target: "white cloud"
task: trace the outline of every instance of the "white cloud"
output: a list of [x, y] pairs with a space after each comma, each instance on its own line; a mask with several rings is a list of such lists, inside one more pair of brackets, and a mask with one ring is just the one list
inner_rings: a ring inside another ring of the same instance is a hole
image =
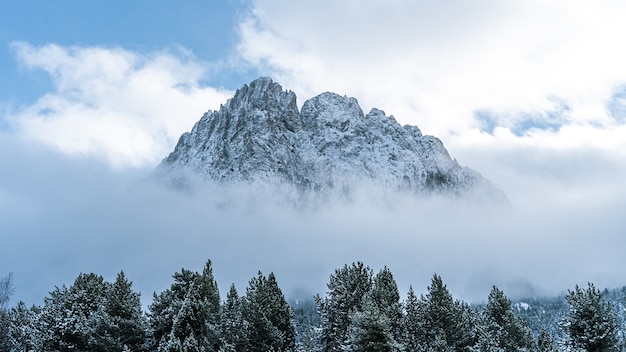
[[89, 156], [103, 159], [118, 167], [154, 165], [171, 151], [180, 135], [191, 128], [205, 110], [218, 108], [232, 93], [200, 85], [199, 81], [205, 76], [205, 68], [194, 57], [183, 51], [176, 53], [163, 52], [148, 54], [142, 54], [119, 48], [97, 47], [64, 47], [52, 44], [37, 47], [21, 42], [15, 42], [12, 47], [20, 63], [29, 70], [42, 69], [49, 74], [55, 90], [40, 97], [34, 104], [13, 109], [7, 118], [10, 128], [21, 137], [50, 145], [68, 154]]
[[498, 121], [503, 127], [510, 127], [520, 115], [539, 115], [560, 105], [567, 107], [566, 123], [611, 125], [612, 121], [604, 106], [618, 85], [626, 82], [626, 48], [619, 44], [626, 27], [622, 17], [626, 4], [616, 1], [507, 1], [485, 0], [472, 2], [452, 0], [434, 2], [412, 1], [338, 1], [326, 0], [288, 4], [274, 0], [257, 0], [240, 26], [240, 54], [253, 64], [261, 66], [285, 85], [306, 97], [328, 90], [357, 97], [367, 108], [375, 106], [394, 114], [399, 121], [418, 125], [429, 133], [444, 136], [478, 126], [474, 112], [487, 109], [497, 116], [509, 116]]

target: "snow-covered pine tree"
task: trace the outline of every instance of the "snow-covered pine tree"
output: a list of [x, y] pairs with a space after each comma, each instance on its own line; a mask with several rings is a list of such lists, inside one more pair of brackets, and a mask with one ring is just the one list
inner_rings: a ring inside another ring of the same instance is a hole
[[465, 303], [459, 301], [455, 301], [440, 277], [435, 274], [432, 279], [431, 284], [428, 288], [428, 293], [420, 299], [422, 321], [418, 338], [421, 338], [420, 344], [437, 351], [445, 350], [452, 349], [450, 350], [460, 351], [475, 345], [477, 341], [475, 312]]
[[9, 351], [11, 347], [10, 341], [9, 324], [8, 313], [4, 311], [0, 310], [0, 351]]
[[38, 351], [42, 350], [41, 338], [41, 334], [37, 328], [38, 320], [40, 312], [39, 308], [35, 306], [29, 307], [22, 301], [21, 301], [9, 311], [9, 328], [10, 346], [12, 347], [12, 351]]
[[9, 274], [0, 280], [0, 351], [8, 351], [11, 347], [9, 335], [10, 327], [9, 323], [8, 308], [8, 304], [11, 296], [13, 292], [12, 275], [13, 274]]
[[372, 294], [367, 294], [364, 298], [360, 309], [350, 314], [350, 325], [348, 331], [348, 339], [344, 349], [345, 352], [392, 352], [403, 351], [402, 347], [395, 339], [393, 335], [391, 322], [387, 314], [380, 309]]
[[396, 282], [390, 270], [386, 266], [373, 277], [373, 283], [371, 291], [371, 295], [374, 302], [383, 314], [388, 318], [393, 336], [395, 341], [400, 341], [402, 336], [402, 324], [403, 314], [398, 287]]
[[350, 266], [346, 265], [342, 268], [337, 270], [331, 275], [327, 286], [328, 290], [325, 299], [317, 295], [316, 302], [318, 304], [322, 323], [321, 342], [323, 352], [337, 352], [341, 351], [348, 338], [348, 329], [350, 322], [349, 313], [360, 309], [364, 296], [372, 289], [372, 278], [373, 274], [372, 270], [361, 262], [357, 262]]
[[496, 342], [496, 346], [507, 352], [530, 351], [533, 345], [533, 341], [531, 332], [524, 320], [516, 316], [512, 309], [511, 302], [505, 295], [503, 291], [494, 286], [493, 287], [488, 297], [487, 304], [482, 314], [483, 318], [483, 328], [480, 334], [489, 334], [492, 339]]
[[205, 318], [204, 332], [202, 336], [197, 336], [198, 341], [203, 341], [211, 346], [207, 351], [216, 351], [219, 349], [221, 336], [220, 335], [220, 317], [221, 301], [218, 286], [213, 274], [211, 261], [208, 260], [203, 270], [198, 287], [201, 299], [201, 313]]
[[101, 318], [96, 326], [96, 333], [92, 336], [94, 351], [120, 351], [124, 349], [124, 345], [134, 352], [140, 352], [146, 350], [147, 330], [147, 321], [143, 313], [140, 300], [140, 294], [132, 290], [132, 283], [126, 277], [123, 271], [118, 274], [107, 295], [107, 299], [102, 312]]
[[401, 340], [406, 351], [421, 351], [424, 346], [421, 344], [422, 340], [420, 335], [422, 332], [422, 323], [421, 319], [423, 318], [424, 314], [422, 310], [423, 307], [415, 294], [412, 286], [410, 286], [407, 294], [407, 298], [404, 303], [404, 307], [405, 311], [403, 316], [402, 325], [403, 336]]
[[568, 312], [561, 323], [562, 327], [566, 333], [567, 337], [565, 343], [566, 347], [591, 352], [598, 352], [603, 351], [608, 352], [621, 350], [622, 342], [620, 341], [619, 326], [619, 322], [615, 313], [610, 303], [604, 299], [601, 293], [593, 284], [589, 283], [587, 289], [582, 289], [577, 285], [573, 291], [569, 291], [565, 297], [570, 307]]
[[41, 311], [39, 329], [44, 334], [42, 346], [45, 351], [63, 351], [68, 350], [89, 351], [94, 349], [92, 337], [94, 336], [96, 328], [102, 318], [100, 313], [106, 302], [106, 296], [110, 286], [101, 276], [92, 273], [88, 274], [81, 273], [69, 289], [64, 286], [55, 288], [44, 300], [44, 305]]
[[244, 322], [243, 315], [242, 298], [239, 297], [235, 285], [232, 284], [226, 297], [226, 300], [222, 306], [221, 313], [221, 320], [220, 324], [221, 330], [221, 352], [244, 352], [247, 344], [246, 341], [246, 328]]
[[542, 327], [537, 337], [536, 348], [536, 352], [555, 352], [556, 350], [553, 339], [551, 335], [548, 330]]
[[[150, 324], [153, 332], [154, 341], [158, 341], [156, 348], [160, 350], [171, 350], [185, 347], [184, 343], [192, 333], [195, 340], [201, 351], [218, 351], [220, 342], [219, 333], [219, 291], [213, 275], [211, 261], [208, 260], [201, 274], [183, 268], [180, 273], [173, 274], [174, 282], [170, 288], [162, 292], [158, 296], [155, 292], [153, 303], [149, 307]], [[191, 341], [185, 346], [192, 346]]]
[[260, 271], [256, 277], [251, 279], [247, 288], [244, 304], [243, 316], [246, 323], [248, 351], [273, 351], [277, 352], [292, 351], [295, 347], [295, 328], [293, 324], [291, 307], [290, 307], [278, 285], [273, 273], [270, 273], [266, 278]]

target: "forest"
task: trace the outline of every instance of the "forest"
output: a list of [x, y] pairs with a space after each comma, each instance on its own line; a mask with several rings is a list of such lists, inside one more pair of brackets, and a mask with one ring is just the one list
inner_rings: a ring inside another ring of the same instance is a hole
[[265, 275], [260, 272], [250, 280], [244, 292], [239, 293], [232, 284], [222, 300], [209, 259], [201, 272], [184, 269], [175, 273], [170, 287], [154, 295], [147, 311], [143, 311], [139, 293], [133, 290], [132, 283], [122, 271], [112, 283], [93, 273], [79, 274], [71, 286], [54, 287], [41, 306], [28, 306], [22, 302], [9, 306], [13, 290], [11, 274], [0, 280], [0, 351], [135, 351], [190, 352], [321, 351], [325, 352], [392, 351], [624, 351], [623, 291], [601, 291], [592, 284], [571, 289], [561, 299], [545, 300], [531, 299], [514, 303], [495, 285], [483, 305], [471, 305], [453, 297], [440, 276], [434, 275], [425, 293], [418, 296], [411, 286], [403, 300], [392, 273], [386, 266], [377, 272], [362, 262], [347, 264], [330, 274], [326, 292], [309, 300], [288, 302], [280, 288], [274, 274]]

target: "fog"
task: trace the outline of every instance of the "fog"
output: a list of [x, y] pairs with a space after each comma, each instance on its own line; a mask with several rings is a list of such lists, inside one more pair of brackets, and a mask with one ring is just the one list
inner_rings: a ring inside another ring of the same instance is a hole
[[[492, 284], [502, 288], [510, 297], [557, 294], [590, 281], [601, 287], [617, 287], [626, 284], [624, 266], [626, 193], [620, 181], [626, 173], [620, 161], [587, 154], [573, 159], [557, 153], [546, 155], [541, 164], [519, 154], [507, 162], [502, 152], [474, 151], [482, 160], [465, 150], [461, 157], [473, 160], [509, 195], [510, 207], [497, 207], [441, 198], [419, 199], [398, 195], [389, 197], [383, 202], [361, 195], [351, 202], [335, 201], [299, 210], [250, 189], [229, 190], [209, 185], [184, 191], [167, 188], [151, 179], [153, 168], [116, 171], [106, 164], [86, 158], [68, 157], [3, 134], [0, 143], [0, 222], [2, 226], [1, 273], [13, 272], [16, 286], [13, 304], [20, 300], [38, 305], [55, 286], [70, 285], [80, 272], [95, 272], [110, 280], [122, 269], [141, 293], [144, 306], [150, 304], [153, 293], [170, 287], [172, 274], [183, 267], [199, 271], [209, 258], [222, 293], [234, 282], [241, 293], [258, 270], [275, 273], [282, 289], [290, 297], [324, 293], [326, 281], [335, 268], [360, 260], [377, 271], [385, 265], [391, 269], [404, 295], [411, 284], [418, 293], [425, 291], [434, 272], [441, 275], [455, 297], [474, 302], [485, 300]], [[577, 165], [588, 166], [588, 173], [575, 172]], [[545, 170], [550, 164], [557, 170]]]

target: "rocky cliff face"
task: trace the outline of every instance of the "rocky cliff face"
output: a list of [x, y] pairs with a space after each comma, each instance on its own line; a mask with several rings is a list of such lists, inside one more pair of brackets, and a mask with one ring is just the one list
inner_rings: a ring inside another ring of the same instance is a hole
[[268, 78], [260, 78], [241, 88], [219, 110], [205, 113], [190, 132], [183, 134], [174, 150], [158, 167], [158, 172], [167, 177], [180, 177], [182, 171], [201, 176], [201, 178], [229, 184], [259, 182], [272, 185], [287, 185], [301, 195], [312, 194], [349, 194], [353, 189], [375, 187], [389, 192], [398, 191], [419, 195], [448, 194], [461, 197], [478, 195], [483, 198], [506, 202], [506, 196], [477, 172], [461, 166], [451, 158], [440, 140], [431, 136], [424, 136], [416, 126], [402, 126], [381, 110], [373, 109], [365, 115], [355, 99], [331, 93], [323, 93], [305, 102], [299, 112], [296, 102], [296, 96]]

